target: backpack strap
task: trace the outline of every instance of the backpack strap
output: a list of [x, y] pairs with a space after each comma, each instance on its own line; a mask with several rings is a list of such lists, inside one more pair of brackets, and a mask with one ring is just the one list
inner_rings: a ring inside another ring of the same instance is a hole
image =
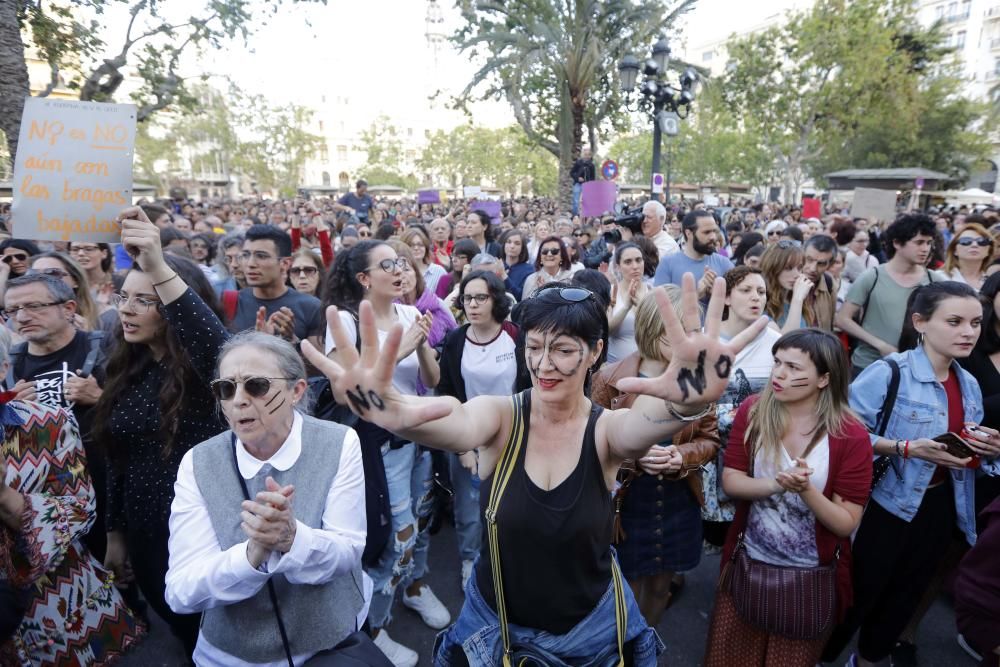
[[237, 309], [239, 293], [238, 290], [224, 290], [222, 296], [224, 313], [227, 323], [231, 323], [235, 317]]
[[28, 342], [21, 342], [11, 347], [8, 356], [9, 365], [6, 380], [6, 389], [11, 390], [18, 381], [15, 371], [16, 366], [21, 362], [27, 352]]
[[876, 434], [880, 436], [884, 436], [896, 399], [900, 382], [900, 369], [898, 364], [894, 359], [888, 358], [882, 359], [890, 368], [891, 373], [890, 380], [884, 401], [879, 413], [876, 429]]
[[869, 303], [873, 292], [877, 284], [880, 273], [879, 269], [880, 265], [874, 267], [875, 276], [871, 287], [867, 293], [860, 312], [860, 318], [857, 320], [858, 324], [863, 324], [868, 311]]

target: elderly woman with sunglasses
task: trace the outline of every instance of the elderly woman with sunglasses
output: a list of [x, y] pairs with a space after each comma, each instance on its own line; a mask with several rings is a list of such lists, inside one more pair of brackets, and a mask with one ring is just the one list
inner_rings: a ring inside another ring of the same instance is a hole
[[230, 429], [186, 451], [180, 463], [170, 517], [170, 568], [166, 576], [166, 598], [175, 613], [204, 613], [193, 660], [198, 664], [299, 664], [320, 652], [333, 648], [363, 624], [371, 588], [362, 575], [361, 558], [365, 543], [365, 481], [359, 437], [354, 430], [301, 413], [307, 389], [306, 369], [296, 349], [290, 343], [262, 332], [248, 331], [231, 338], [219, 352], [218, 377], [210, 386]]
[[968, 223], [948, 244], [946, 251], [944, 270], [950, 280], [968, 284], [978, 292], [982, 287], [987, 275], [987, 270], [991, 265], [996, 254], [996, 246], [992, 234], [984, 227], [977, 223]]
[[397, 325], [380, 341], [372, 308], [364, 303], [360, 311], [361, 349], [357, 352], [336, 311], [327, 311], [330, 330], [340, 354], [335, 362], [307, 344], [303, 347], [308, 358], [329, 377], [336, 396], [360, 416], [401, 437], [453, 452], [479, 450], [479, 472], [487, 538], [465, 590], [465, 603], [456, 624], [439, 638], [434, 663], [440, 666], [518, 664], [530, 655], [541, 664], [613, 664], [654, 665], [662, 646], [641, 616], [631, 591], [624, 585], [610, 545], [612, 534], [611, 490], [622, 461], [644, 457], [652, 446], [713, 411], [712, 401], [725, 389], [735, 354], [765, 326], [763, 318], [727, 343], [719, 340], [725, 282], [717, 279], [702, 332], [693, 275], [684, 275], [682, 318], [678, 318], [663, 292], [656, 293], [674, 354], [659, 377], [621, 379], [616, 388], [639, 395], [630, 409], [605, 410], [588, 400], [585, 388], [592, 371], [603, 362], [609, 335], [605, 310], [590, 291], [556, 282], [520, 304], [514, 317], [520, 327], [515, 356], [530, 377], [530, 388], [512, 397], [480, 395], [463, 404], [455, 397], [415, 397], [398, 392], [391, 380], [403, 329]]
[[198, 633], [199, 616], [174, 614], [164, 599], [164, 583], [168, 561], [168, 521], [178, 467], [184, 454], [195, 445], [224, 430], [208, 385], [214, 376], [218, 352], [229, 336], [219, 317], [214, 291], [202, 272], [192, 261], [162, 253], [159, 231], [139, 208], [128, 208], [117, 216], [122, 225], [122, 243], [135, 262], [120, 291], [111, 295], [122, 325], [116, 333], [117, 346], [107, 365], [102, 395], [94, 410], [94, 439], [106, 445], [111, 466], [108, 482], [108, 545], [105, 565], [114, 572], [119, 583], [134, 579], [148, 602], [192, 653]]

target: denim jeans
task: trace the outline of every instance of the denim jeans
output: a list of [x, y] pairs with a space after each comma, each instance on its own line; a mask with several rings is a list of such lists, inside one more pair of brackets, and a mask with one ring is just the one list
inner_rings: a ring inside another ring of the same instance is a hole
[[459, 553], [462, 561], [475, 560], [480, 550], [482, 539], [482, 528], [479, 504], [480, 500], [478, 478], [474, 478], [472, 473], [461, 465], [457, 454], [449, 453], [448, 455], [451, 481], [454, 493], [454, 515]]
[[579, 215], [579, 210], [580, 202], [582, 191], [582, 183], [574, 183], [572, 191], [572, 211], [573, 215]]
[[432, 456], [430, 451], [416, 446], [415, 459], [411, 476], [411, 495], [413, 506], [413, 512], [417, 526], [417, 535], [414, 547], [413, 558], [414, 567], [411, 574], [403, 584], [407, 585], [424, 577], [428, 571], [427, 561], [430, 537], [428, 531], [429, 519], [434, 506]]
[[[475, 573], [468, 581], [465, 591], [465, 602], [455, 623], [437, 636], [434, 652], [434, 666], [439, 667], [454, 667], [453, 654], [457, 651], [463, 652], [470, 667], [492, 667], [501, 663], [503, 647], [497, 615], [484, 600], [477, 586]], [[508, 625], [512, 644], [532, 644], [558, 656], [568, 664], [585, 667], [592, 664], [610, 647], [616, 645], [615, 597], [613, 585], [609, 585], [608, 589], [592, 611], [566, 634], [557, 635], [512, 624]], [[656, 632], [646, 624], [629, 586], [625, 584], [624, 591], [627, 613], [625, 641], [632, 642], [632, 664], [636, 667], [654, 667], [664, 647]]]
[[[376, 565], [367, 571], [373, 582], [373, 594], [369, 614], [370, 627], [377, 629], [387, 625], [390, 619], [391, 607], [397, 586], [409, 577], [414, 569], [413, 549], [416, 542], [416, 519], [413, 512], [412, 491], [412, 481], [417, 446], [410, 442], [397, 449], [390, 449], [387, 443], [381, 448], [386, 474], [392, 518], [392, 537], [386, 546]], [[410, 528], [409, 535], [406, 539], [400, 539], [400, 534]]]

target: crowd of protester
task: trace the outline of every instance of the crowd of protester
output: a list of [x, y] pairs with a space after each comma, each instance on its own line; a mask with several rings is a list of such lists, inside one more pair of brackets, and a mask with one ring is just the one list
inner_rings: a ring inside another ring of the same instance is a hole
[[[389, 635], [400, 603], [438, 634], [434, 665], [653, 665], [673, 637], [655, 628], [705, 554], [722, 553], [704, 654], [704, 665], [781, 665], [918, 663], [920, 619], [941, 594], [954, 599], [956, 640], [985, 666], [1000, 662], [1000, 210], [903, 211], [891, 222], [854, 218], [833, 202], [818, 219], [777, 203], [627, 202], [635, 213], [584, 218], [545, 197], [502, 200], [498, 214], [465, 199], [436, 204], [371, 197], [363, 180], [352, 193], [333, 199], [156, 200], [122, 211], [120, 243], [0, 240], [0, 351], [2, 451], [0, 470], [0, 665], [107, 665], [145, 640], [152, 609], [198, 665], [370, 664], [413, 667], [421, 656]], [[450, 611], [425, 580], [433, 557], [431, 524], [449, 514], [455, 525], [464, 605]]]

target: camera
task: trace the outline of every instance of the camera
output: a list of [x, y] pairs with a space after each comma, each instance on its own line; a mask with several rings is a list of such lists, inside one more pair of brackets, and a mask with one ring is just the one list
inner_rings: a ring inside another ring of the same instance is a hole
[[[631, 211], [626, 207], [619, 216], [614, 219], [613, 224], [624, 227], [630, 230], [635, 234], [641, 233], [641, 227], [644, 217], [641, 209]], [[620, 229], [614, 229], [601, 234], [606, 244], [616, 244], [622, 241], [622, 237]]]

